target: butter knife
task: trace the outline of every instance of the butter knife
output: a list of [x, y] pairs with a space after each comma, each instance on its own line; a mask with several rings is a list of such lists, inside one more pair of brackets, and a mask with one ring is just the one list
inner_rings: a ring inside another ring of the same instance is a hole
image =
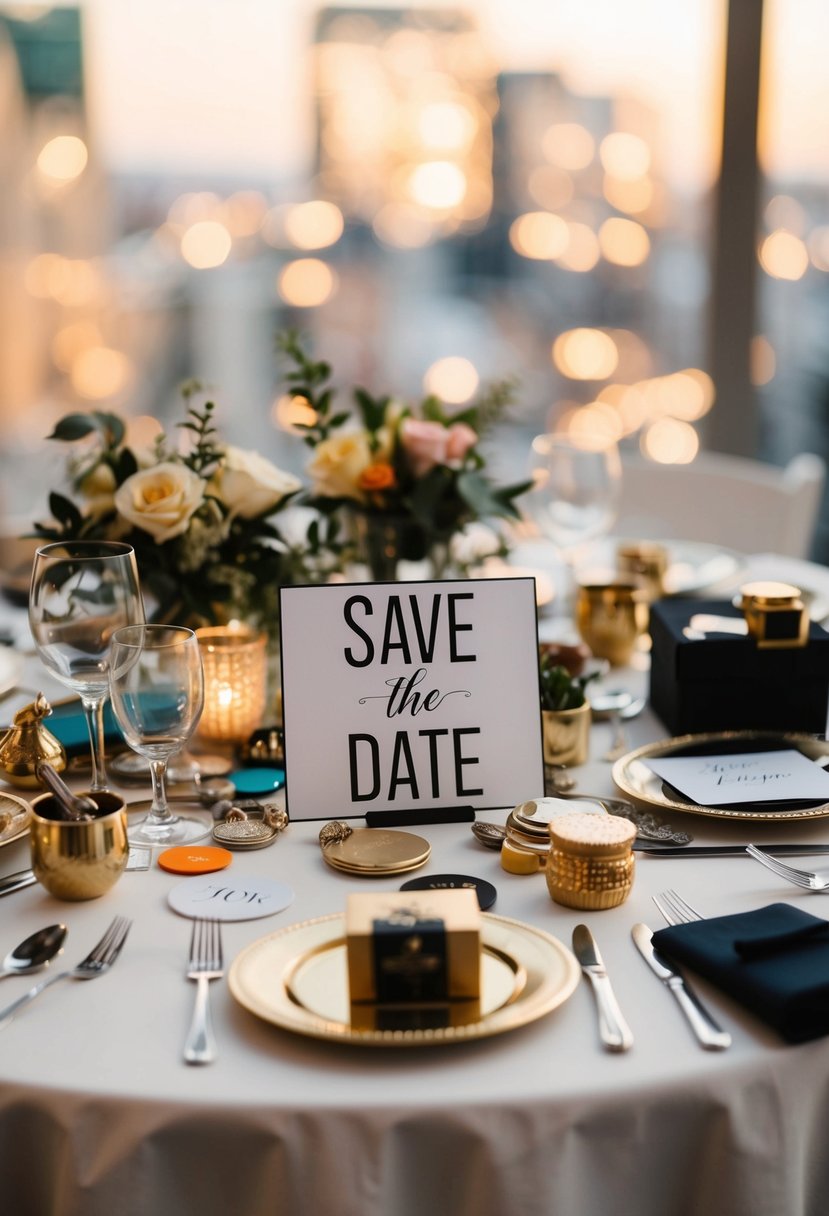
[[583, 924], [578, 924], [572, 934], [573, 949], [585, 975], [591, 983], [597, 1006], [600, 1039], [606, 1050], [614, 1052], [626, 1052], [633, 1044], [633, 1036], [621, 1012], [604, 965], [599, 949], [589, 928]]
[[36, 879], [32, 870], [26, 870], [14, 873], [0, 880], [0, 896], [7, 894], [26, 887], [35, 883]]
[[708, 1012], [680, 973], [667, 962], [652, 946], [652, 932], [645, 924], [637, 923], [632, 930], [633, 940], [646, 962], [658, 977], [672, 993], [700, 1043], [706, 1050], [724, 1050], [731, 1045], [731, 1036], [721, 1028]]
[[[673, 858], [680, 857], [709, 857], [746, 855], [746, 844], [716, 845], [694, 845], [676, 846], [653, 844], [635, 841], [632, 846], [635, 852], [648, 856]], [[829, 854], [829, 844], [796, 843], [776, 844], [771, 843], [758, 846], [772, 855], [785, 856], [801, 856]]]

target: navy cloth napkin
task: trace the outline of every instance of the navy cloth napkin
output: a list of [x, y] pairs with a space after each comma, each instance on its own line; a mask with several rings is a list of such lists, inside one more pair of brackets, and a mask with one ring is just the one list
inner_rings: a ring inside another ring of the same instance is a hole
[[798, 1043], [829, 1034], [829, 922], [780, 902], [750, 912], [691, 922], [657, 931], [653, 936], [653, 946], [669, 959], [688, 965], [776, 1030], [787, 1042]]

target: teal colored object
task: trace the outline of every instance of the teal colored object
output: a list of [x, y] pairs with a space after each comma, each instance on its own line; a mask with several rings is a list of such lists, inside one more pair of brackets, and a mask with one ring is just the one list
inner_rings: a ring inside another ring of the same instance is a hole
[[280, 790], [285, 784], [285, 769], [257, 767], [255, 768], [235, 770], [229, 774], [228, 778], [235, 786], [238, 794], [243, 794], [253, 797], [268, 795]]
[[[62, 705], [53, 706], [53, 713], [44, 721], [47, 728], [63, 745], [69, 758], [89, 752], [90, 742], [85, 716], [79, 702], [69, 702]], [[104, 706], [104, 745], [123, 744], [123, 737], [118, 727], [109, 703]]]

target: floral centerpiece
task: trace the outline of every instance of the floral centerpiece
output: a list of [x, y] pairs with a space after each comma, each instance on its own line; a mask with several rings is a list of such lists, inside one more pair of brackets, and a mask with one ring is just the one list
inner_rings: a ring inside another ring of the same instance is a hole
[[134, 547], [143, 588], [154, 602], [153, 619], [197, 625], [220, 622], [232, 616], [269, 628], [276, 620], [278, 586], [295, 578], [300, 555], [284, 542], [272, 518], [302, 489], [299, 480], [259, 455], [222, 442], [213, 423], [215, 405], [208, 400], [200, 409], [191, 401], [200, 386], [194, 382], [183, 389], [188, 415], [178, 425], [190, 437], [182, 452], [162, 431], [149, 451], [132, 450], [127, 441], [127, 426], [117, 415], [98, 411], [70, 414], [59, 421], [49, 438], [73, 445], [68, 472], [76, 500], [54, 491], [48, 500], [54, 522], [34, 524], [42, 540], [97, 539], [126, 541]]
[[[375, 579], [395, 579], [398, 559], [417, 561], [433, 557], [433, 574], [440, 576], [450, 542], [473, 520], [520, 517], [513, 500], [530, 487], [528, 482], [496, 487], [486, 473], [479, 441], [502, 415], [512, 396], [509, 383], [497, 383], [473, 405], [452, 414], [436, 396], [428, 396], [415, 408], [387, 396], [375, 397], [360, 387], [353, 391], [354, 409], [336, 410], [329, 363], [311, 360], [294, 334], [286, 334], [279, 342], [291, 365], [286, 377], [291, 393], [309, 403], [315, 418], [301, 426], [313, 454], [307, 469], [311, 482], [309, 502], [330, 520], [343, 517], [349, 522], [342, 545], [344, 556], [365, 561]], [[329, 530], [327, 544], [339, 543]]]

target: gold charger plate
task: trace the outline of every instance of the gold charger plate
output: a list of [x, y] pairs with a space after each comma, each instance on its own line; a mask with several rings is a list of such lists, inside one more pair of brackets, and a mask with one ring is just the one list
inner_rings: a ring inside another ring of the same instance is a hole
[[403, 1029], [357, 1029], [350, 1025], [344, 919], [339, 913], [286, 927], [251, 944], [238, 955], [229, 970], [228, 983], [232, 995], [248, 1011], [277, 1026], [313, 1038], [366, 1046], [424, 1046], [468, 1041], [510, 1031], [544, 1016], [567, 1000], [579, 982], [580, 968], [570, 951], [553, 936], [524, 923], [490, 914], [482, 914], [484, 957], [482, 971], [482, 1011], [478, 1018], [462, 1025]]
[[829, 803], [816, 803], [812, 805], [757, 803], [738, 806], [715, 807], [699, 805], [668, 792], [662, 779], [646, 765], [646, 760], [695, 753], [691, 750], [705, 749], [709, 754], [794, 748], [812, 760], [829, 758], [829, 743], [804, 734], [773, 731], [727, 731], [698, 734], [689, 734], [646, 745], [630, 752], [615, 763], [612, 770], [613, 780], [620, 790], [635, 801], [657, 809], [666, 809], [733, 820], [770, 821], [811, 819], [829, 816]]
[[30, 804], [18, 796], [2, 792], [0, 796], [0, 816], [9, 811], [13, 816], [11, 824], [4, 831], [0, 831], [0, 847], [13, 843], [27, 833], [30, 823], [32, 814]]
[[334, 868], [360, 874], [380, 876], [404, 872], [422, 865], [428, 861], [431, 851], [431, 844], [423, 837], [396, 829], [376, 828], [356, 828], [345, 838], [331, 841], [322, 846], [322, 853], [326, 862]]

